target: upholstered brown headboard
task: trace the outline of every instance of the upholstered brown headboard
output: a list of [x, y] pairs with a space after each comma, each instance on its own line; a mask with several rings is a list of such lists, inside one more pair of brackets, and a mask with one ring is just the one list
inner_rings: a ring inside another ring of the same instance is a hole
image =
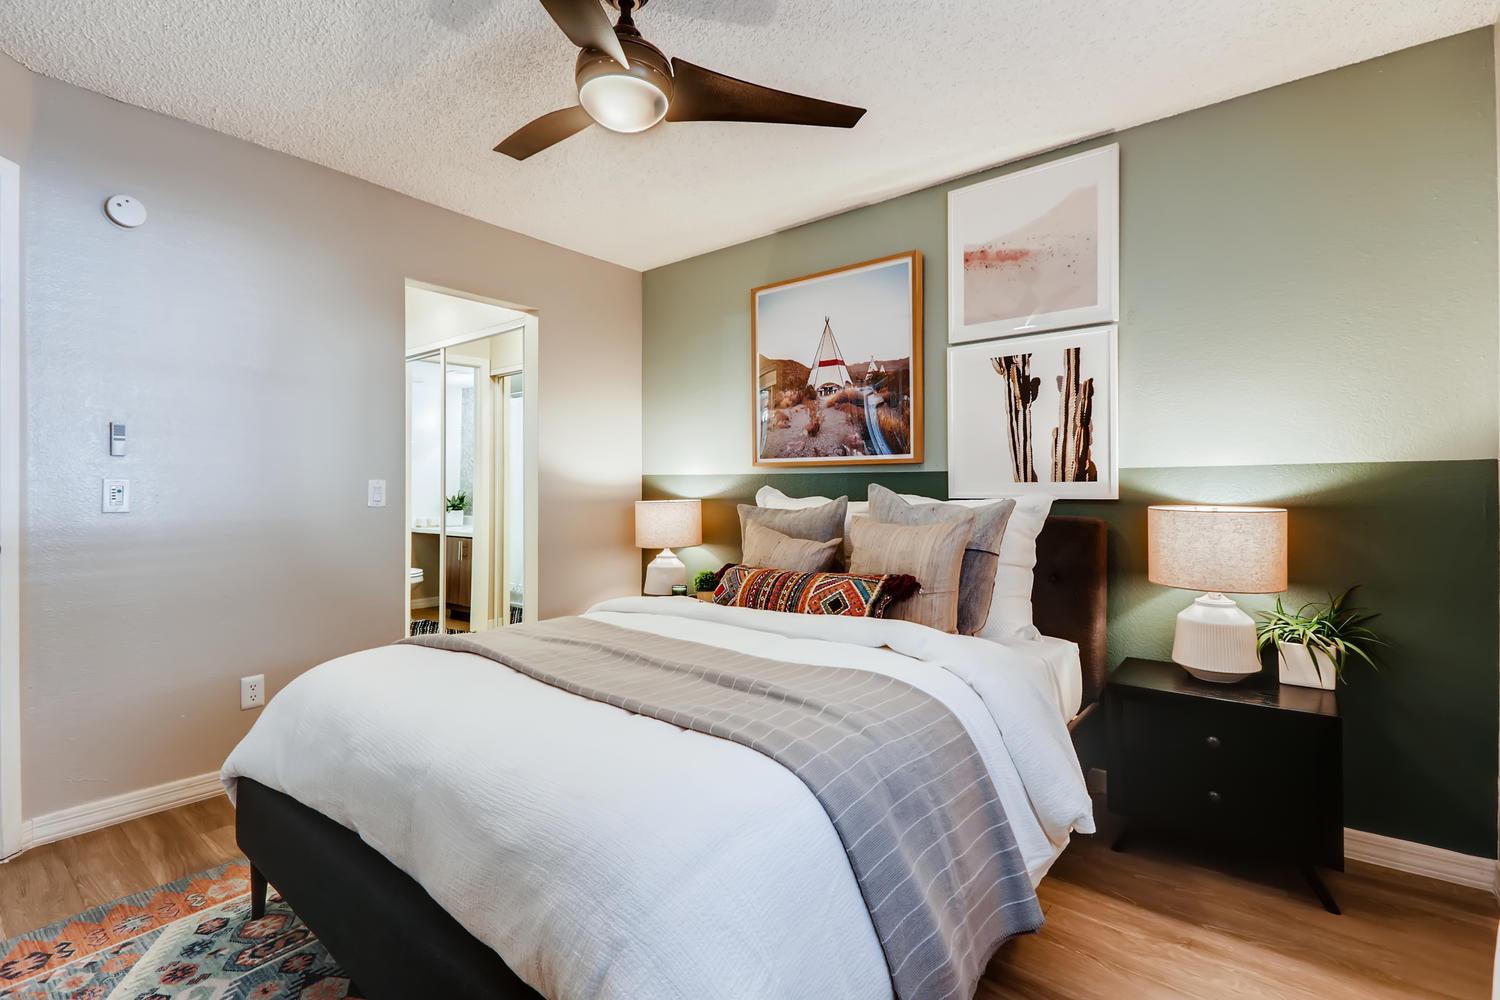
[[1106, 523], [1096, 518], [1050, 515], [1037, 541], [1037, 559], [1033, 588], [1033, 622], [1043, 634], [1076, 642], [1080, 649], [1083, 678], [1083, 704], [1087, 706], [1098, 698], [1106, 679], [1107, 560]]

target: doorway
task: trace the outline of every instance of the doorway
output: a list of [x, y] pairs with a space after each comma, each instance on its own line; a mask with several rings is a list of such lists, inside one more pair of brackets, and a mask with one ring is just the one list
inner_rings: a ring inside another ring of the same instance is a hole
[[0, 158], [0, 860], [22, 850], [21, 787], [19, 597], [21, 408], [20, 402], [20, 291], [19, 166]]
[[527, 418], [526, 378], [527, 344], [535, 332], [535, 318], [509, 307], [424, 286], [407, 287], [407, 384], [408, 634], [453, 633], [490, 630], [534, 618], [535, 515], [527, 497], [535, 494], [528, 473], [532, 435]]

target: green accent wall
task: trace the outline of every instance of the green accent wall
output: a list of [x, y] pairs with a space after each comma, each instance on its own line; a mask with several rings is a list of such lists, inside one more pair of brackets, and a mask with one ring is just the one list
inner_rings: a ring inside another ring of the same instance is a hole
[[[790, 493], [863, 496], [870, 481], [931, 496], [946, 496], [946, 191], [1110, 141], [1121, 146], [1120, 500], [1058, 504], [1059, 512], [1101, 517], [1110, 523], [1110, 657], [1168, 655], [1175, 614], [1191, 596], [1146, 582], [1144, 506], [1154, 502], [1274, 503], [1291, 508], [1291, 602], [1309, 600], [1355, 583], [1391, 642], [1380, 672], [1356, 671], [1339, 695], [1345, 720], [1346, 822], [1353, 827], [1475, 855], [1495, 857], [1500, 690], [1497, 509], [1500, 343], [1493, 38], [1487, 28], [1153, 123], [648, 272], [644, 284], [644, 497], [704, 496], [705, 546], [681, 552], [690, 569], [715, 568], [738, 553], [733, 507], [767, 481]], [[926, 457], [923, 466], [766, 473], [751, 464], [749, 290], [755, 286], [911, 248], [926, 255]], [[1271, 600], [1252, 596], [1241, 602], [1253, 611]]]

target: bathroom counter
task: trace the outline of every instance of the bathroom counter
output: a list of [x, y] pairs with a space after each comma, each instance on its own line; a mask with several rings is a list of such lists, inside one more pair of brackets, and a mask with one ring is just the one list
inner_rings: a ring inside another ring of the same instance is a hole
[[[458, 537], [473, 538], [473, 524], [464, 525], [446, 528], [447, 535], [451, 537]], [[436, 526], [412, 526], [411, 531], [416, 534], [439, 535], [440, 529]]]

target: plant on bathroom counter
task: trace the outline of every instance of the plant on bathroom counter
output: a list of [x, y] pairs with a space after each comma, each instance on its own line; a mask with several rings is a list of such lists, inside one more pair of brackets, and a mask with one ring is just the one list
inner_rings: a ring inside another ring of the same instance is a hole
[[1262, 621], [1257, 626], [1259, 650], [1274, 644], [1301, 645], [1316, 659], [1327, 657], [1340, 681], [1344, 680], [1344, 668], [1354, 657], [1375, 668], [1373, 648], [1386, 643], [1366, 624], [1377, 616], [1350, 605], [1349, 599], [1358, 586], [1350, 588], [1336, 598], [1331, 596], [1326, 604], [1311, 602], [1293, 611], [1287, 611], [1278, 595], [1274, 610], [1260, 613]]
[[718, 582], [718, 575], [711, 571], [701, 571], [694, 578], [694, 588], [695, 592], [711, 591], [716, 589]]
[[450, 511], [464, 511], [468, 509], [470, 501], [468, 495], [464, 492], [460, 492], [446, 498], [446, 509]]

